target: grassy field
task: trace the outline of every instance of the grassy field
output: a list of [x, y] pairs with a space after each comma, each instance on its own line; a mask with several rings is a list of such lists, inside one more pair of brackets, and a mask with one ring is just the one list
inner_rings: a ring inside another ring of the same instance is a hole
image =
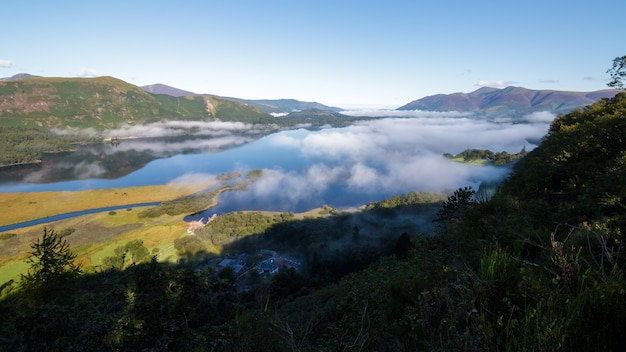
[[[11, 231], [14, 235], [0, 240], [0, 285], [10, 280], [18, 280], [20, 275], [26, 272], [28, 266], [25, 262], [29, 254], [31, 243], [42, 235], [44, 226], [59, 233], [71, 229], [72, 233], [64, 237], [70, 245], [72, 251], [77, 257], [77, 261], [87, 271], [97, 270], [103, 263], [104, 258], [112, 256], [116, 248], [138, 239], [142, 240], [144, 245], [149, 251], [151, 255], [157, 255], [159, 261], [175, 263], [180, 259], [174, 247], [174, 240], [187, 235], [187, 224], [183, 221], [184, 215], [178, 215], [174, 216], [164, 215], [154, 218], [140, 218], [138, 215], [143, 209], [138, 208], [116, 211], [85, 215], [44, 225], [38, 225]], [[294, 214], [294, 219], [314, 218], [322, 216], [323, 208], [317, 208], [307, 212]], [[220, 247], [206, 248], [208, 252], [219, 254]], [[269, 214], [274, 214], [274, 212], [263, 212]]]
[[12, 224], [65, 213], [89, 209], [130, 204], [167, 201], [177, 199], [205, 189], [214, 184], [214, 180], [204, 182], [173, 184], [154, 186], [148, 186], [125, 188], [120, 188], [66, 192], [42, 192], [20, 193], [0, 193], [0, 226]]
[[480, 165], [482, 166], [487, 165], [491, 163], [491, 161], [486, 159], [475, 159], [468, 161], [467, 161], [462, 157], [457, 157], [455, 158], [450, 159], [452, 160], [461, 163], [466, 163]]
[[[151, 219], [138, 216], [146, 208], [137, 207], [80, 216], [47, 224], [18, 229], [5, 233], [0, 238], [0, 285], [10, 280], [18, 280], [20, 275], [26, 272], [28, 266], [25, 262], [31, 250], [30, 245], [42, 235], [44, 226], [59, 233], [69, 233], [65, 237], [77, 259], [84, 269], [88, 271], [97, 270], [105, 258], [113, 255], [116, 248], [123, 246], [134, 240], [140, 239], [152, 255], [157, 255], [160, 261], [177, 262], [179, 258], [174, 247], [174, 241], [187, 234], [187, 224], [183, 221], [184, 215], [162, 215]], [[52, 192], [0, 194], [0, 207], [5, 209], [0, 215], [1, 223], [6, 224], [89, 208], [168, 200], [182, 197], [209, 187], [211, 183], [203, 183], [141, 187], [73, 192]], [[320, 217], [321, 209], [314, 209], [310, 211], [293, 215], [297, 219]], [[218, 253], [220, 248], [205, 248], [210, 252]], [[218, 192], [212, 202], [217, 203]]]
[[15, 260], [1, 266], [0, 275], [0, 285], [11, 280], [17, 280], [21, 273], [25, 273], [29, 268], [29, 264], [24, 260], [23, 261]]
[[[67, 230], [72, 232], [66, 238], [77, 257], [77, 261], [86, 268], [93, 268], [101, 265], [104, 258], [111, 255], [116, 247], [121, 246], [135, 239], [141, 239], [152, 254], [158, 254], [160, 259], [173, 261], [177, 259], [172, 242], [186, 232], [186, 225], [180, 216], [163, 216], [151, 219], [140, 219], [137, 214], [142, 210], [129, 208], [112, 212], [104, 212], [76, 217], [44, 225], [38, 225], [10, 231], [0, 238], [0, 285], [12, 279], [16, 280], [29, 267], [25, 262], [31, 249], [30, 244], [42, 235], [44, 226], [59, 232]], [[58, 214], [87, 209], [111, 206], [172, 200], [204, 190], [213, 185], [215, 181], [205, 182], [112, 189], [64, 192], [0, 193], [0, 225], [15, 223]]]
[[0, 241], [0, 285], [12, 279], [17, 280], [21, 274], [29, 267], [24, 263], [31, 249], [30, 244], [42, 235], [44, 226], [59, 233], [69, 229], [73, 231], [65, 238], [69, 243], [73, 253], [77, 255], [77, 261], [88, 271], [94, 270], [103, 263], [103, 259], [113, 255], [115, 249], [137, 239], [141, 239], [151, 255], [158, 255], [159, 260], [174, 262], [178, 260], [173, 244], [174, 240], [186, 234], [187, 226], [183, 219], [184, 215], [174, 216], [163, 215], [157, 218], [139, 218], [138, 213], [142, 210], [138, 208], [112, 212], [105, 212], [81, 216], [44, 225], [38, 225], [10, 231], [16, 235]]

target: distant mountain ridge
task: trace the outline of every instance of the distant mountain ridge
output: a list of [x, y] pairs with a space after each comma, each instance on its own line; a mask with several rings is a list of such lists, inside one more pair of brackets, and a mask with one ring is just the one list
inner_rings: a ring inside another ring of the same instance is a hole
[[620, 91], [612, 89], [601, 90], [590, 92], [582, 92], [547, 90], [534, 90], [511, 86], [503, 89], [484, 87], [470, 93], [439, 94], [425, 97], [411, 102], [398, 108], [397, 110], [412, 110], [473, 112], [491, 115], [508, 114], [518, 115], [541, 111], [547, 111], [553, 113], [567, 113], [573, 110], [593, 103], [603, 98], [612, 98]]
[[266, 113], [288, 113], [307, 110], [325, 110], [337, 112], [344, 110], [342, 108], [329, 106], [316, 102], [306, 102], [293, 99], [263, 99], [255, 100], [235, 98], [229, 97], [229, 99], [247, 104], [253, 106]]
[[168, 95], [176, 97], [193, 96], [198, 96], [201, 94], [198, 94], [184, 90], [173, 87], [163, 84], [151, 84], [153, 85], [142, 86], [141, 88], [145, 91], [152, 94], [161, 94]]
[[[224, 97], [222, 98], [246, 104], [258, 109], [262, 112], [267, 113], [288, 113], [307, 110], [328, 110], [337, 112], [344, 110], [340, 108], [328, 106], [317, 102], [306, 102], [293, 99], [246, 99], [231, 97]], [[148, 93], [157, 94], [163, 94], [177, 97], [190, 96], [202, 96], [207, 94], [200, 94], [180, 89], [163, 84], [151, 84], [153, 85], [142, 86], [141, 88]]]
[[0, 78], [0, 81], [13, 81], [26, 79], [33, 78], [39, 78], [42, 76], [29, 75], [31, 74], [24, 73], [20, 73], [10, 77]]
[[[139, 87], [113, 77], [78, 78], [42, 77], [23, 73], [0, 79], [0, 126], [46, 127], [53, 128], [81, 128], [90, 127], [98, 129], [112, 128], [124, 124], [140, 124], [168, 120], [200, 120], [215, 119], [278, 126], [290, 126], [301, 123], [316, 125], [329, 124], [343, 125], [355, 119], [338, 114], [342, 109], [314, 102], [304, 102], [293, 99], [272, 99], [253, 100], [194, 93], [162, 84]], [[547, 90], [532, 90], [520, 87], [509, 87], [502, 89], [484, 87], [470, 93], [439, 94], [422, 98], [398, 108], [398, 110], [451, 111], [479, 113], [488, 116], [508, 115], [519, 116], [538, 111], [546, 111], [554, 113], [566, 113], [577, 108], [585, 106], [604, 98], [613, 98], [619, 91], [610, 89], [591, 92], [578, 92]]]

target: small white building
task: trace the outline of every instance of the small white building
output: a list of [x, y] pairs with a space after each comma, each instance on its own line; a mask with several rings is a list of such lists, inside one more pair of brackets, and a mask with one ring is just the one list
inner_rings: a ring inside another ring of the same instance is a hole
[[279, 272], [279, 267], [273, 263], [273, 259], [269, 259], [259, 263], [255, 268], [256, 268], [258, 273], [261, 274], [273, 275]]
[[227, 259], [224, 259], [218, 263], [218, 268], [221, 269], [228, 267], [232, 268], [234, 273], [238, 274], [243, 271], [244, 267], [238, 260], [231, 259], [225, 258]]

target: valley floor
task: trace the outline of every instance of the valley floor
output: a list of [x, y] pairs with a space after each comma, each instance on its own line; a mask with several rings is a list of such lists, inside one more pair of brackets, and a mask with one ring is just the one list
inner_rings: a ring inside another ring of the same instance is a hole
[[206, 189], [216, 184], [216, 180], [191, 183], [177, 183], [162, 185], [121, 188], [64, 192], [0, 193], [0, 226], [23, 222], [56, 215], [89, 209], [134, 204], [166, 201], [181, 198]]

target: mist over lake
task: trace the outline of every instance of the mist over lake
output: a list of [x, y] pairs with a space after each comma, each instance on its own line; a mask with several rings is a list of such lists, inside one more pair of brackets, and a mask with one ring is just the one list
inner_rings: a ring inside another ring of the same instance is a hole
[[[346, 128], [330, 128], [314, 131], [303, 129], [277, 132], [268, 135], [254, 126], [242, 124], [223, 130], [216, 129], [209, 133], [165, 137], [161, 134], [145, 135], [140, 133], [156, 133], [158, 126], [135, 128], [131, 133], [143, 138], [122, 140], [117, 146], [109, 144], [82, 146], [74, 153], [49, 157], [35, 171], [1, 172], [0, 192], [66, 191], [151, 185], [214, 179], [218, 174], [235, 171], [246, 172], [256, 169], [264, 170], [264, 176], [245, 191], [223, 193], [216, 211], [258, 209], [284, 211], [303, 211], [326, 204], [339, 208], [351, 207], [412, 191], [449, 191], [465, 186], [477, 187], [482, 183], [496, 183], [506, 177], [511, 168], [456, 163], [444, 157], [444, 153], [455, 154], [470, 148], [517, 153], [524, 147], [529, 151], [535, 147], [530, 141], [537, 141], [546, 134], [553, 116], [549, 114], [531, 114], [522, 123], [505, 120], [489, 121], [461, 115], [403, 111], [401, 117], [390, 117], [360, 122]], [[173, 124], [178, 129], [186, 127], [181, 123]], [[123, 131], [117, 131], [115, 136], [124, 136]], [[202, 130], [207, 126], [190, 126]], [[400, 113], [387, 111], [386, 116]]]

